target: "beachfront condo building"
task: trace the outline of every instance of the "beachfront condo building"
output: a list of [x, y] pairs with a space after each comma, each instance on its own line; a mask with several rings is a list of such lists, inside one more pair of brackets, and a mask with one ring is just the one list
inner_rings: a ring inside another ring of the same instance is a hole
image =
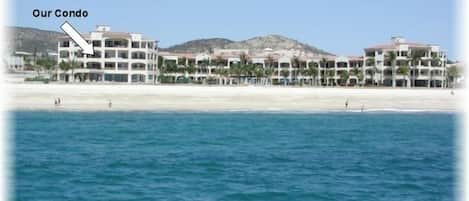
[[[363, 66], [363, 61], [362, 57], [308, 54], [283, 50], [275, 51], [269, 49], [259, 52], [252, 52], [244, 49], [224, 50], [215, 49], [213, 54], [198, 54], [182, 53], [160, 52], [163, 66], [169, 67], [174, 70], [164, 73], [174, 82], [186, 79], [193, 81], [203, 82], [208, 80], [224, 84], [253, 84], [257, 83], [286, 84], [290, 85], [295, 84], [324, 85], [354, 85], [358, 84], [360, 76], [358, 74]], [[240, 69], [236, 72], [240, 66], [250, 66], [251, 70], [246, 70]], [[342, 73], [347, 73], [349, 79], [345, 80], [341, 79]], [[315, 68], [317, 72], [312, 74], [308, 69]], [[261, 73], [256, 72], [256, 69], [264, 69], [265, 71]], [[192, 66], [195, 70], [183, 70]], [[224, 71], [231, 71], [228, 75]]]
[[[252, 52], [245, 49], [216, 49], [211, 53], [201, 53], [197, 54], [187, 53], [160, 52], [162, 66], [166, 71], [159, 72], [166, 77], [169, 82], [177, 83], [184, 80], [213, 83], [228, 84], [236, 83], [245, 84], [265, 83], [278, 84], [299, 84], [329, 86], [352, 86], [356, 85], [377, 86], [426, 87], [443, 87], [447, 86], [445, 73], [447, 60], [445, 52], [437, 45], [408, 42], [402, 37], [392, 37], [390, 43], [372, 46], [364, 49], [364, 56], [347, 56], [311, 54], [295, 51], [280, 50], [274, 51], [269, 48], [262, 51]], [[237, 70], [237, 66], [249, 66], [252, 70]], [[258, 74], [256, 69], [271, 69]]]
[[[89, 44], [93, 44], [94, 54], [90, 55], [83, 54], [80, 48], [70, 38], [66, 36], [59, 38], [58, 45], [58, 60], [57, 79], [61, 81], [72, 82], [112, 82], [135, 83], [152, 83], [156, 80], [157, 70], [157, 41], [145, 38], [142, 34], [121, 32], [112, 32], [109, 26], [104, 26], [98, 25], [96, 30], [87, 34], [82, 34]], [[69, 66], [73, 66], [72, 70]]]
[[446, 53], [437, 45], [409, 42], [405, 39], [401, 37], [393, 37], [389, 43], [381, 44], [365, 48], [363, 57], [365, 62], [365, 78], [367, 84], [390, 86], [397, 85], [395, 86], [429, 87], [445, 87], [447, 84], [446, 78], [447, 60]]

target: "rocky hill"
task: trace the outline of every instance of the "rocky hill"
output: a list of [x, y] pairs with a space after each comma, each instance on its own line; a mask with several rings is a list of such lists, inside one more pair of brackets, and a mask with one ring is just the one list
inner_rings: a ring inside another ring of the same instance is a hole
[[[171, 46], [167, 48], [161, 48], [161, 50], [166, 51], [184, 53], [196, 53], [213, 51], [213, 49], [248, 49], [251, 51], [262, 51], [267, 48], [274, 50], [288, 50], [325, 55], [331, 55], [333, 54], [315, 47], [281, 35], [268, 35], [264, 36], [260, 36], [240, 41], [235, 41], [223, 38], [213, 38], [192, 40], [184, 43]], [[43, 30], [34, 28], [22, 27], [7, 27], [7, 31], [9, 31], [11, 35], [11, 39], [7, 43], [10, 50], [14, 51], [41, 52], [45, 53], [50, 51], [57, 52], [57, 37], [65, 35], [60, 32]]]
[[241, 41], [234, 41], [227, 39], [220, 38], [202, 39], [189, 41], [184, 43], [172, 46], [168, 48], [161, 48], [165, 51], [176, 52], [186, 52], [191, 53], [208, 52], [216, 48], [224, 49], [248, 49], [255, 52], [262, 51], [267, 48], [274, 50], [290, 50], [301, 51], [307, 53], [311, 53], [323, 55], [333, 55], [333, 54], [323, 50], [315, 47], [284, 36], [278, 35], [268, 35], [264, 36], [260, 36]]
[[7, 31], [8, 31], [10, 35], [10, 39], [7, 43], [8, 47], [11, 51], [26, 51], [31, 53], [35, 51], [43, 53], [50, 52], [57, 52], [57, 38], [65, 34], [60, 32], [43, 30], [34, 28], [22, 27], [7, 27]]
[[234, 43], [234, 41], [228, 39], [220, 38], [212, 38], [208, 39], [203, 39], [193, 40], [180, 44], [168, 47], [169, 48], [162, 48], [163, 51], [175, 52], [180, 53], [185, 53], [189, 52], [194, 53], [205, 52], [209, 52], [216, 48], [224, 48], [226, 45]]

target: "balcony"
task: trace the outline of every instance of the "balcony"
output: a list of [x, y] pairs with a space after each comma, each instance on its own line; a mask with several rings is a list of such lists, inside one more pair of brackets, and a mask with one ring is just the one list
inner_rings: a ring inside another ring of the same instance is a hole
[[105, 62], [104, 69], [107, 70], [115, 70], [116, 68], [116, 63], [114, 62]]
[[105, 47], [122, 48], [127, 48], [129, 46], [128, 41], [127, 39], [106, 39], [105, 42]]
[[145, 64], [143, 63], [132, 63], [132, 70], [138, 70], [142, 71], [140, 70], [145, 70]]
[[87, 69], [100, 69], [102, 68], [101, 63], [97, 62], [88, 62], [87, 64], [86, 62]]
[[131, 57], [132, 55], [132, 59], [146, 59], [146, 53], [144, 52], [132, 52]]
[[128, 63], [126, 62], [118, 62], [117, 66], [118, 68], [118, 70], [128, 70]]

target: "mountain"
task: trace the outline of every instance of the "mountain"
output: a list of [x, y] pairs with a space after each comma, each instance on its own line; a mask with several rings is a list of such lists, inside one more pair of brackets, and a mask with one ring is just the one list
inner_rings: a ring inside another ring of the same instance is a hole
[[208, 52], [216, 48], [224, 48], [227, 44], [231, 44], [235, 42], [233, 41], [228, 39], [220, 38], [212, 38], [208, 39], [203, 39], [193, 40], [180, 44], [168, 47], [169, 48], [160, 48], [164, 51], [174, 52], [181, 53], [191, 52], [193, 53], [204, 52]]
[[206, 52], [212, 50], [216, 48], [225, 49], [248, 49], [254, 52], [260, 52], [267, 48], [274, 50], [284, 50], [301, 51], [307, 53], [311, 53], [323, 55], [333, 55], [333, 54], [323, 50], [315, 47], [284, 36], [272, 34], [273, 35], [260, 36], [241, 41], [233, 41], [228, 39], [218, 38], [205, 39], [193, 40], [166, 48], [162, 48], [163, 51], [178, 52], [197, 53], [202, 52]]
[[[214, 38], [193, 40], [166, 48], [160, 48], [164, 51], [183, 53], [192, 53], [209, 52], [216, 48], [221, 49], [249, 49], [250, 51], [257, 52], [262, 51], [267, 48], [274, 50], [287, 50], [324, 55], [333, 55], [333, 54], [315, 47], [284, 36], [272, 34], [273, 35], [260, 36], [240, 41], [235, 41], [223, 38]], [[37, 52], [57, 52], [57, 38], [64, 35], [62, 32], [50, 31], [26, 27], [7, 27], [7, 31], [11, 32], [11, 39], [7, 43], [11, 51], [23, 51], [32, 52], [36, 49]]]
[[57, 37], [65, 35], [60, 32], [43, 30], [34, 28], [22, 27], [5, 27], [10, 34], [10, 39], [8, 42], [8, 48], [12, 51], [25, 51], [33, 53], [35, 49], [39, 54], [39, 52], [43, 53], [50, 52], [57, 52], [57, 41], [58, 43]]

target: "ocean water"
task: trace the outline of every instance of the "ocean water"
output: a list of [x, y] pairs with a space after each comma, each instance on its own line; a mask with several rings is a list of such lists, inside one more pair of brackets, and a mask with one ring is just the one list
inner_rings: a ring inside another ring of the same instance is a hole
[[455, 200], [455, 121], [458, 115], [449, 113], [314, 113], [310, 114], [266, 113], [176, 113], [118, 112], [76, 112], [18, 111], [11, 114], [14, 134], [12, 193], [14, 200], [173, 200], [220, 201], [243, 200], [384, 200], [388, 201], [425, 200]]

